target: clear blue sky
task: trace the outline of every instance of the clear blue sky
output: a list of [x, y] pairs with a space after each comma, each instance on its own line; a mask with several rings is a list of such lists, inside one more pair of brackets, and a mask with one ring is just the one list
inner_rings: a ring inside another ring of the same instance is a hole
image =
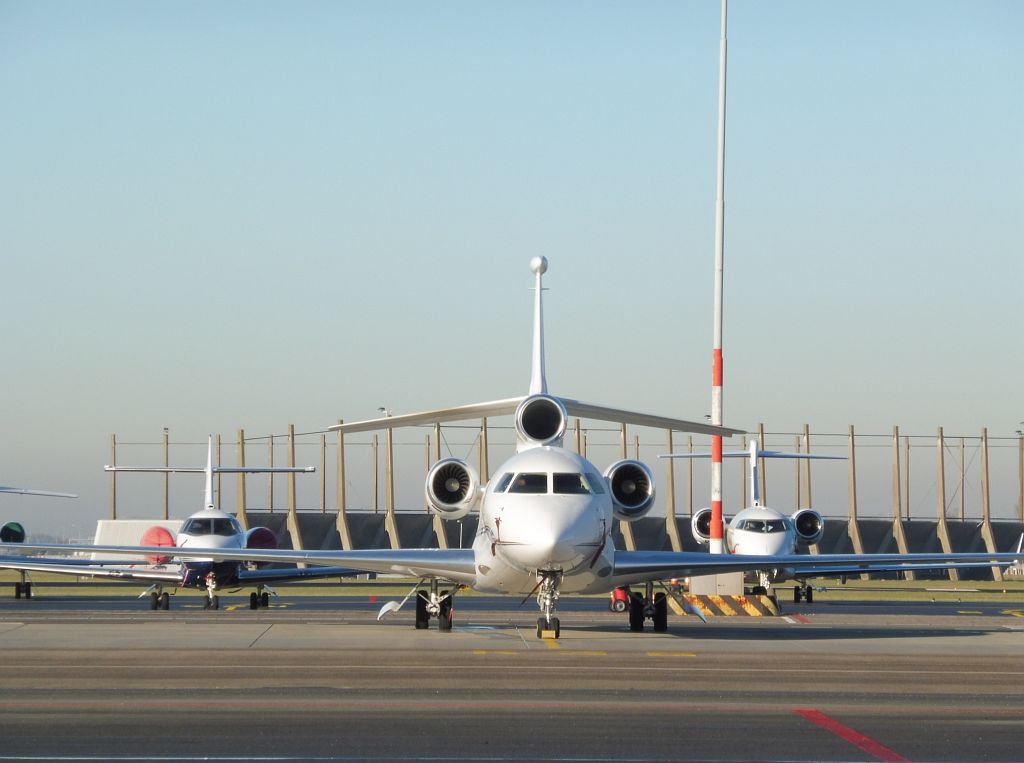
[[[348, 3], [330, 2], [0, 2], [0, 245], [4, 358], [0, 483], [78, 491], [78, 505], [5, 497], [0, 519], [16, 515], [36, 530], [106, 512], [108, 439], [156, 440], [166, 425], [176, 439], [199, 441], [209, 432], [283, 433], [290, 421], [302, 432], [375, 415], [378, 405], [401, 412], [525, 393], [528, 380], [530, 256], [547, 255], [548, 373], [554, 393], [697, 419], [709, 409], [719, 3], [701, 2]], [[1023, 415], [1020, 299], [1024, 283], [1024, 105], [1022, 99], [1024, 5], [1018, 2], [764, 2], [733, 0], [731, 4], [726, 250], [725, 415], [731, 425], [791, 431], [807, 421], [815, 430], [908, 431], [1012, 435]]]

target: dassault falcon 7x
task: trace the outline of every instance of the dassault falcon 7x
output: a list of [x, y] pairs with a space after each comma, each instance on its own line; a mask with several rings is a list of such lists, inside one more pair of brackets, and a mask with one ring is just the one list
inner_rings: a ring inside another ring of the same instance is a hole
[[[164, 526], [154, 525], [143, 534], [142, 547], [134, 553], [145, 558], [149, 564], [111, 567], [109, 561], [58, 561], [51, 558], [0, 557], [0, 568], [14, 569], [23, 572], [31, 571], [149, 582], [150, 586], [140, 598], [148, 595], [151, 609], [170, 609], [170, 594], [163, 588], [197, 588], [206, 592], [205, 609], [219, 609], [219, 594], [222, 590], [250, 586], [256, 589], [250, 596], [250, 609], [268, 606], [270, 590], [266, 584], [286, 580], [320, 578], [357, 574], [349, 568], [329, 567], [300, 568], [296, 567], [260, 569], [255, 561], [247, 565], [243, 561], [214, 559], [205, 552], [215, 550], [233, 550], [276, 549], [277, 543], [274, 533], [264, 526], [244, 530], [236, 518], [216, 508], [214, 498], [213, 475], [217, 473], [307, 473], [315, 471], [314, 467], [229, 467], [213, 465], [212, 435], [208, 442], [206, 468], [106, 466], [104, 470], [116, 472], [203, 473], [206, 479], [204, 508], [188, 517], [175, 538]], [[60, 548], [96, 551], [95, 545]], [[167, 566], [175, 556], [183, 559], [180, 565]], [[202, 554], [183, 557], [180, 550]], [[34, 547], [22, 544], [20, 548], [30, 550]]]
[[[446, 519], [459, 519], [479, 507], [478, 529], [470, 549], [402, 549], [329, 551], [218, 549], [195, 553], [177, 548], [176, 557], [340, 565], [360, 570], [414, 576], [430, 586], [409, 593], [416, 598], [416, 628], [427, 628], [434, 617], [443, 631], [453, 626], [453, 596], [458, 587], [537, 598], [541, 614], [537, 622], [538, 637], [559, 636], [560, 626], [555, 613], [560, 593], [605, 594], [620, 586], [644, 586], [645, 593], [630, 596], [630, 630], [642, 630], [646, 619], [652, 619], [655, 632], [667, 630], [667, 594], [653, 591], [655, 583], [675, 578], [728, 572], [802, 568], [827, 561], [864, 571], [903, 564], [946, 566], [959, 561], [1012, 562], [1021, 554], [849, 555], [815, 556], [783, 554], [759, 555], [617, 550], [612, 535], [614, 520], [634, 521], [650, 512], [655, 494], [652, 471], [638, 460], [621, 460], [600, 471], [591, 461], [563, 446], [569, 416], [728, 436], [739, 430], [597, 406], [549, 394], [545, 376], [542, 307], [542, 277], [548, 268], [546, 258], [534, 257], [530, 264], [535, 277], [532, 370], [528, 396], [341, 425], [334, 428], [346, 433], [513, 414], [518, 451], [495, 471], [495, 478], [483, 484], [471, 465], [456, 457], [439, 460], [426, 474], [425, 493], [432, 510]], [[161, 552], [158, 548], [86, 547], [100, 553]], [[389, 601], [378, 616], [397, 610], [402, 605]], [[32, 546], [43, 552], [54, 547]]]

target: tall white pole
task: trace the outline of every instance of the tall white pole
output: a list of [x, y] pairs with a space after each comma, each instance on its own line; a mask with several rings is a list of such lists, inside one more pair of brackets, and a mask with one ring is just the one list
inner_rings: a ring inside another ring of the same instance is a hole
[[[711, 424], [723, 426], [723, 355], [722, 351], [723, 323], [724, 226], [725, 138], [727, 50], [727, 0], [722, 0], [719, 74], [718, 140], [715, 245], [714, 302], [713, 379], [711, 409]], [[713, 553], [723, 553], [722, 476], [722, 437], [715, 434], [712, 438], [711, 502], [712, 514], [709, 549]]]

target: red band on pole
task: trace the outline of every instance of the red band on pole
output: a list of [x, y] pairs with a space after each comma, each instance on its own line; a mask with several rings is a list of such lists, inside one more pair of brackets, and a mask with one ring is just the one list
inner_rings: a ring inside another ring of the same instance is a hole
[[715, 348], [713, 351], [713, 386], [718, 387], [723, 387], [723, 357], [721, 348]]

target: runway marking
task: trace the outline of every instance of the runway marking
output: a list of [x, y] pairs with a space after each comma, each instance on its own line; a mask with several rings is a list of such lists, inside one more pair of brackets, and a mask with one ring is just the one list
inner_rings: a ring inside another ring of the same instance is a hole
[[650, 651], [645, 654], [650, 657], [672, 657], [677, 658], [681, 657], [690, 658], [695, 658], [697, 653], [689, 652], [663, 651]]
[[810, 620], [803, 615], [796, 614], [791, 616], [783, 616], [782, 619], [786, 622], [792, 625], [801, 624], [809, 624]]
[[473, 654], [478, 656], [493, 655], [517, 655], [523, 653], [519, 650], [508, 650], [486, 649], [474, 649]]
[[1010, 615], [1014, 617], [1020, 618], [1024, 618], [1024, 610], [1012, 609], [1008, 609], [1006, 610], [1002, 610], [1000, 614]]
[[981, 615], [984, 613], [979, 610], [960, 610], [956, 613], [963, 615]]
[[554, 650], [560, 650], [561, 646], [556, 639], [541, 639], [549, 649]]
[[794, 708], [794, 712], [811, 722], [859, 748], [876, 759], [890, 763], [911, 763], [911, 761], [865, 735], [840, 723], [834, 719], [817, 710], [812, 709]]

